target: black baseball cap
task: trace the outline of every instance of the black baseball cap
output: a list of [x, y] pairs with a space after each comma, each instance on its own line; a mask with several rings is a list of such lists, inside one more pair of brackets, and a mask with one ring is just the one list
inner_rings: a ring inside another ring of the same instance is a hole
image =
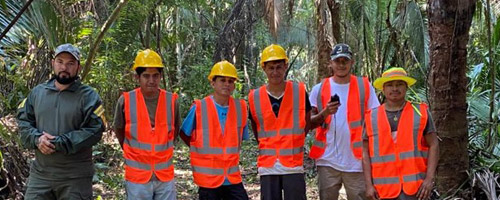
[[333, 48], [330, 57], [331, 55], [331, 60], [334, 60], [338, 58], [342, 57], [346, 58], [350, 60], [352, 57], [352, 53], [350, 49], [349, 45], [342, 43], [338, 43], [340, 44], [336, 44]]

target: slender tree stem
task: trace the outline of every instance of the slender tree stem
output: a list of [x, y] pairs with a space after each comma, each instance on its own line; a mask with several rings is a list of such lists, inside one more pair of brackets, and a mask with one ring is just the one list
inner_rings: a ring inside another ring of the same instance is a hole
[[487, 41], [488, 49], [488, 65], [491, 71], [490, 76], [491, 86], [490, 101], [489, 122], [489, 131], [487, 144], [487, 148], [491, 153], [494, 149], [495, 144], [496, 146], [496, 142], [493, 142], [494, 137], [495, 133], [496, 122], [493, 112], [494, 114], [495, 102], [495, 78], [496, 74], [495, 72], [494, 57], [494, 53], [492, 52], [491, 27], [491, 13], [490, 0], [486, 0], [487, 6], [486, 16], [487, 28], [487, 37], [488, 43]]
[[101, 28], [101, 31], [91, 47], [85, 65], [83, 69], [82, 78], [80, 79], [84, 80], [86, 76], [89, 72], [90, 70], [90, 66], [97, 52], [99, 45], [108, 29], [110, 28], [112, 24], [118, 17], [118, 15], [123, 7], [128, 3], [128, 0], [120, 0], [120, 1], [117, 6], [113, 11], [111, 15]]

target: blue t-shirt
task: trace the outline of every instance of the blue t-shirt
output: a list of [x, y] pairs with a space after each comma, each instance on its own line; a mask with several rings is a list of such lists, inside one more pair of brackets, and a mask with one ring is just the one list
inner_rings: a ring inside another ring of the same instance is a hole
[[[193, 130], [196, 125], [195, 115], [196, 113], [196, 105], [193, 105], [189, 111], [188, 115], [187, 115], [182, 124], [181, 129], [187, 136], [191, 136], [191, 134]], [[225, 123], [226, 123], [227, 115], [229, 107], [227, 106], [222, 106], [213, 101], [214, 102], [217, 112], [220, 125], [222, 129], [222, 134], [224, 133]], [[246, 124], [243, 131], [242, 139], [244, 140], [248, 140], [249, 138], [248, 129]], [[222, 184], [224, 185], [231, 185], [226, 176], [224, 183]], [[212, 100], [213, 100], [213, 97], [211, 96]]]

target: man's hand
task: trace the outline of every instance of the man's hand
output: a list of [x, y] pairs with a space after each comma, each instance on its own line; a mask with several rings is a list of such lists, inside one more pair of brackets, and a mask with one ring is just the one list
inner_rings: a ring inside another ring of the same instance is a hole
[[324, 118], [325, 118], [330, 115], [335, 114], [337, 112], [340, 105], [340, 103], [338, 102], [328, 102], [327, 106], [322, 110], [324, 111], [321, 111], [321, 116], [322, 114]]
[[432, 179], [433, 178], [426, 178], [421, 185], [417, 193], [417, 198], [420, 200], [425, 200], [429, 199], [432, 192], [433, 187], [434, 183]]
[[43, 135], [38, 138], [38, 144], [37, 146], [38, 148], [43, 154], [48, 155], [49, 155], [55, 152], [55, 146], [49, 141], [56, 138], [55, 137], [55, 136], [50, 135], [49, 133], [43, 132]]
[[379, 200], [379, 197], [377, 192], [373, 185], [371, 185], [366, 187], [366, 195], [367, 199], [372, 200]]

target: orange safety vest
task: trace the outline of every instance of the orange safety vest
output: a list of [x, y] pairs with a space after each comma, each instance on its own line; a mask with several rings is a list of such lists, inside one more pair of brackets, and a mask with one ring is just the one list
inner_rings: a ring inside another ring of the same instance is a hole
[[[351, 148], [355, 157], [358, 159], [362, 159], [362, 126], [364, 122], [364, 114], [368, 106], [368, 100], [370, 97], [370, 83], [366, 77], [357, 77], [351, 74], [350, 81], [347, 108], [347, 120], [349, 125], [350, 133]], [[325, 121], [321, 126], [317, 128], [316, 133], [310, 153], [310, 157], [314, 159], [318, 159], [325, 153], [327, 138], [326, 140], [326, 135], [330, 127], [331, 119], [331, 115], [326, 117]], [[322, 81], [320, 88], [320, 92], [318, 92], [317, 101], [317, 107], [319, 113], [325, 106], [329, 102], [331, 97], [334, 92], [330, 91], [331, 89], [329, 77]]]
[[151, 127], [148, 111], [140, 88], [124, 93], [125, 125], [125, 135], [123, 147], [125, 162], [125, 179], [131, 182], [138, 183], [147, 183], [150, 179], [153, 172], [159, 180], [164, 182], [172, 180], [174, 176], [174, 167], [172, 163], [174, 133], [175, 127], [175, 103], [177, 99], [177, 94], [160, 89], [155, 118], [155, 128]]
[[206, 97], [201, 100], [195, 100], [194, 104], [196, 107], [196, 127], [192, 135], [190, 143], [190, 154], [193, 173], [194, 181], [198, 186], [208, 188], [216, 188], [223, 184], [225, 177], [233, 184], [237, 184], [242, 182], [241, 174], [239, 168], [239, 153], [241, 146], [242, 137], [248, 114], [246, 102], [244, 100], [229, 98], [229, 107], [224, 132], [222, 130], [215, 105], [211, 97]]
[[391, 135], [391, 130], [386, 113], [384, 104], [366, 113], [366, 130], [369, 141], [369, 152], [371, 164], [371, 173], [374, 186], [381, 198], [394, 198], [398, 197], [402, 189], [408, 195], [415, 195], [419, 188], [425, 178], [427, 167], [427, 160], [429, 147], [425, 140], [423, 134], [428, 118], [426, 104], [418, 104], [412, 105], [411, 101], [406, 103], [401, 115], [397, 130], [397, 142], [394, 141]]
[[306, 93], [304, 84], [287, 81], [279, 112], [278, 117], [274, 114], [265, 85], [255, 90], [250, 91], [249, 98], [250, 112], [257, 125], [259, 145], [258, 167], [273, 167], [277, 159], [286, 167], [295, 167], [303, 165], [303, 150], [305, 135], [304, 129], [306, 125], [305, 116], [306, 118], [305, 97]]

